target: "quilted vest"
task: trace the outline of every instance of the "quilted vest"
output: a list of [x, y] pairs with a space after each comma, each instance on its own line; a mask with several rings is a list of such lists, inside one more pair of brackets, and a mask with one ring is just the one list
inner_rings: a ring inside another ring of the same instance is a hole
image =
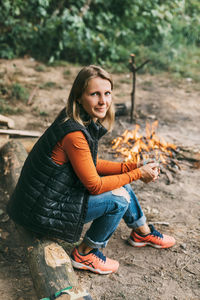
[[106, 133], [106, 129], [100, 125], [91, 121], [89, 125], [85, 127], [71, 119], [65, 121], [66, 117], [65, 109], [63, 109], [59, 115], [49, 128], [44, 132], [29, 154], [25, 162], [15, 189], [8, 204], [7, 210], [10, 217], [17, 223], [29, 230], [43, 236], [59, 238], [71, 243], [77, 242], [80, 237], [84, 223], [87, 208], [87, 204], [89, 193], [78, 178], [75, 173], [69, 161], [62, 165], [56, 164], [51, 158], [52, 151], [57, 142], [63, 138], [66, 134], [76, 131], [82, 131], [86, 138], [89, 145], [94, 164], [96, 165], [97, 152], [98, 148], [98, 140]]

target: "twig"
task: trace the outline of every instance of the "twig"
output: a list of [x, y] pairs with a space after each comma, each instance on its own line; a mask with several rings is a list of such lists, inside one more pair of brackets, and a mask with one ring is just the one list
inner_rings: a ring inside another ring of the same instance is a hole
[[185, 270], [186, 271], [191, 274], [195, 275], [197, 274], [191, 271], [186, 267], [184, 268]]
[[39, 87], [37, 86], [36, 86], [31, 93], [27, 102], [27, 105], [30, 105], [32, 102], [32, 100], [36, 93]]
[[158, 221], [156, 222], [150, 222], [153, 224], [160, 225], [169, 226], [169, 222], [162, 221]]
[[185, 264], [181, 269], [181, 271], [182, 273], [183, 269], [185, 269], [193, 258], [195, 256], [192, 256]]
[[150, 62], [150, 60], [146, 60], [145, 62], [140, 65], [140, 66], [136, 68], [136, 72], [140, 69], [146, 64], [149, 62]]

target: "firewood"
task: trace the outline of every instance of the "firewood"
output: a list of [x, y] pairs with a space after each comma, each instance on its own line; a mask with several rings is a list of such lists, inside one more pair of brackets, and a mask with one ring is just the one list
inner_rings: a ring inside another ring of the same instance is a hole
[[161, 169], [161, 173], [165, 174], [167, 178], [168, 182], [166, 183], [171, 184], [173, 182], [173, 178], [171, 174], [166, 168], [162, 167]]
[[180, 172], [178, 170], [174, 168], [169, 165], [166, 166], [168, 170], [176, 174]]
[[8, 129], [9, 130], [4, 129], [0, 129], [0, 135], [3, 134], [7, 134], [11, 136], [12, 137], [24, 136], [25, 137], [39, 137], [41, 134], [41, 132], [35, 131], [20, 130], [16, 130]]
[[[78, 300], [79, 299], [91, 300], [92, 298], [86, 290], [79, 285], [69, 257], [63, 248], [57, 242], [45, 238], [41, 238], [26, 230], [18, 225], [16, 225], [18, 231], [26, 254], [27, 254], [27, 260], [32, 278], [36, 291], [36, 293], [39, 299], [44, 298], [49, 300], [50, 295], [52, 300], [55, 294], [57, 300], [62, 298]], [[27, 156], [27, 152], [23, 146], [19, 141], [9, 140], [4, 146], [0, 148], [0, 159], [2, 166], [4, 177], [3, 177], [7, 191], [11, 195], [15, 187], [21, 171], [22, 166]]]
[[177, 166], [180, 171], [181, 169], [181, 167], [177, 160], [178, 159], [171, 158], [171, 161]]
[[177, 153], [176, 156], [177, 159], [182, 160], [187, 160], [192, 162], [196, 162], [200, 161], [200, 150], [194, 149], [181, 148]]
[[15, 125], [14, 121], [10, 118], [7, 117], [3, 115], [0, 115], [0, 123], [1, 125], [5, 125], [9, 128], [14, 128], [15, 126]]

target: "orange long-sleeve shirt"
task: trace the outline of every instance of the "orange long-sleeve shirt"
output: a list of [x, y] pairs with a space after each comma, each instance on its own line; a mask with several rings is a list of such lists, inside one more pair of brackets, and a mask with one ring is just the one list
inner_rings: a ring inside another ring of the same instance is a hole
[[99, 159], [97, 157], [97, 164], [95, 168], [89, 146], [87, 141], [84, 135], [81, 131], [77, 131], [68, 134], [60, 141], [56, 145], [53, 150], [52, 154], [52, 158], [55, 163], [61, 165], [70, 160], [72, 166], [76, 174], [81, 181], [91, 194], [95, 195], [103, 193], [118, 188], [135, 180], [141, 178], [141, 171], [137, 167], [136, 163], [125, 163], [115, 162]]

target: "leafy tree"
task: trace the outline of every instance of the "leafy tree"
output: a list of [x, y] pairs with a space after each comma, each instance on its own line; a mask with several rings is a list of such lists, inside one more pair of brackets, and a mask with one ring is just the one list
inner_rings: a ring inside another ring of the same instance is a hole
[[[112, 0], [108, 1], [102, 0], [31, 0], [27, 1], [23, 0], [3, 0], [0, 5], [0, 57], [8, 59], [25, 55], [30, 55], [38, 59], [51, 62], [58, 59], [64, 59], [73, 62], [77, 62], [85, 64], [90, 63], [110, 64], [114, 63], [125, 62], [130, 53], [133, 52], [138, 55], [138, 60], [143, 60], [148, 56], [160, 67], [165, 68], [168, 64], [177, 54], [180, 49], [180, 45], [190, 45], [199, 46], [200, 42], [200, 4], [198, 0], [144, 0]], [[165, 55], [165, 59], [160, 58], [156, 53], [161, 50]]]

